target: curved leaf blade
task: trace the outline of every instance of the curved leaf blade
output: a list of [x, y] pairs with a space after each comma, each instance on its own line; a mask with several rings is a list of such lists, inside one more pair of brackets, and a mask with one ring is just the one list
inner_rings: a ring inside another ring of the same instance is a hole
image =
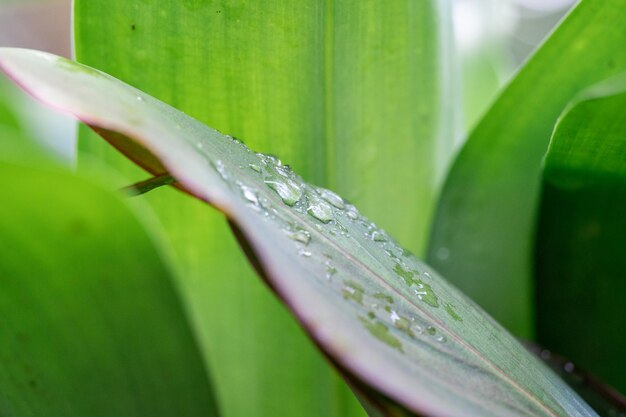
[[582, 0], [513, 79], [473, 131], [454, 163], [442, 191], [429, 246], [428, 261], [516, 335], [528, 338], [533, 332], [533, 315], [532, 296], [533, 274], [532, 259], [534, 222], [539, 195], [541, 164], [556, 120], [569, 101], [583, 89], [606, 78], [626, 70], [626, 25], [626, 0], [595, 1]]
[[[296, 0], [267, 0], [260, 4], [232, 4], [216, 2], [166, 0], [138, 5], [124, 0], [77, 0], [75, 6], [75, 33], [77, 61], [106, 72], [158, 98], [214, 128], [242, 138], [264, 152], [283, 155], [307, 180], [327, 184], [361, 205], [363, 211], [383, 224], [414, 251], [423, 252], [438, 187], [453, 149], [454, 123], [451, 58], [452, 36], [450, 2], [446, 0], [424, 0], [417, 2], [384, 2]], [[404, 198], [404, 207], [390, 208], [384, 201]], [[376, 196], [362, 188], [366, 184], [378, 190]], [[408, 187], [421, 190], [421, 196], [405, 192]], [[98, 144], [88, 143], [83, 146], [93, 152]], [[395, 180], [399, 175], [406, 179], [402, 185]], [[385, 168], [393, 163], [396, 168], [388, 173]]]
[[[339, 189], [416, 251], [423, 249], [439, 180], [435, 173], [442, 160], [447, 160], [450, 144], [441, 140], [453, 124], [446, 120], [451, 94], [447, 91], [452, 73], [447, 65], [451, 35], [448, 0], [431, 0], [391, 2], [370, 1], [266, 0], [260, 2], [167, 0], [141, 2], [122, 0], [78, 0], [74, 1], [76, 60], [108, 73], [193, 116], [205, 124], [246, 139], [248, 146], [285, 157], [306, 180]], [[302, 417], [353, 417], [365, 415], [358, 402], [310, 343], [289, 314], [255, 276], [240, 251], [221, 215], [171, 190], [161, 190], [148, 196], [171, 241], [186, 301], [215, 378], [220, 405], [227, 417], [294, 415]], [[82, 129], [79, 141], [81, 151], [105, 160], [137, 181], [142, 178], [136, 168], [101, 140], [94, 140], [88, 129]], [[391, 209], [384, 201], [404, 198], [404, 205]], [[367, 193], [366, 185], [378, 184], [378, 193]], [[424, 190], [419, 194], [406, 192], [407, 188]], [[280, 332], [281, 340], [264, 336]], [[382, 169], [393, 162], [394, 170]]]
[[[74, 2], [76, 59], [110, 74], [154, 96], [208, 124], [232, 133], [269, 152], [289, 155], [292, 162], [305, 174], [321, 180], [324, 166], [312, 161], [323, 161], [322, 130], [318, 114], [323, 96], [319, 57], [324, 44], [317, 41], [323, 4], [316, 0], [245, 2], [227, 2], [164, 0], [140, 3], [123, 0], [78, 0]], [[332, 417], [362, 417], [366, 414], [346, 385], [308, 340], [293, 318], [257, 277], [241, 252], [221, 213], [206, 209], [205, 205], [173, 190], [163, 189], [145, 196], [164, 226], [179, 274], [180, 285], [205, 356], [214, 377], [221, 410], [225, 417], [325, 416]], [[123, 171], [133, 183], [146, 175], [88, 129], [80, 129], [78, 165], [83, 166], [94, 156]], [[280, 340], [266, 336], [281, 333]]]
[[17, 417], [170, 416], [203, 417], [218, 415], [203, 363], [172, 284], [171, 272], [149, 235], [126, 202], [100, 185], [56, 168], [35, 168], [13, 162], [0, 162], [0, 175], [11, 179], [2, 187], [4, 196], [0, 205], [0, 391], [0, 415]]
[[[352, 206], [331, 192], [309, 185], [274, 157], [253, 153], [240, 142], [207, 127], [165, 104], [104, 74], [66, 60], [35, 52], [6, 49], [0, 52], [0, 66], [31, 93], [44, 102], [71, 113], [91, 125], [99, 126], [104, 137], [113, 142], [129, 137], [151, 151], [167, 170], [189, 192], [225, 212], [243, 233], [269, 283], [283, 299], [319, 346], [353, 378], [397, 402], [411, 412], [432, 415], [500, 416], [505, 415], [565, 416], [596, 415], [574, 392], [523, 348], [514, 338], [429, 267], [398, 246], [392, 238], [364, 217]], [[71, 90], [60, 86], [73, 85]]]
[[559, 352], [588, 369], [622, 392], [626, 392], [626, 364], [622, 356], [626, 349], [626, 333], [614, 330], [626, 327], [626, 306], [623, 302], [623, 296], [626, 291], [626, 258], [622, 255], [626, 241], [626, 221], [624, 214], [626, 203], [626, 77], [622, 76], [591, 88], [570, 105], [557, 124], [545, 160], [536, 244], [536, 268], [537, 337], [541, 343]]

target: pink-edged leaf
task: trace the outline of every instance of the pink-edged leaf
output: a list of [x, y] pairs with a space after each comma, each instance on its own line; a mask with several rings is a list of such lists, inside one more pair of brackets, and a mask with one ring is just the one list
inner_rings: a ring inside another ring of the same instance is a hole
[[358, 213], [356, 208], [335, 194], [306, 183], [275, 157], [254, 153], [241, 142], [209, 128], [173, 108], [101, 72], [51, 55], [25, 50], [0, 49], [0, 68], [36, 98], [87, 123], [134, 161], [155, 175], [170, 174], [177, 182], [177, 186], [225, 212], [263, 276], [291, 310], [315, 342], [382, 415], [414, 414], [438, 416], [587, 416], [596, 415], [572, 390], [478, 307], [425, 264], [400, 247], [392, 237]]

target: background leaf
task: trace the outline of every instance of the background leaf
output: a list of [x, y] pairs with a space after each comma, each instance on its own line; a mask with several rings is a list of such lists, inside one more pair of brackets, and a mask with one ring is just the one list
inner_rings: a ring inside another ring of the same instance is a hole
[[626, 398], [614, 389], [569, 360], [537, 345], [531, 344], [526, 344], [528, 349], [537, 355], [545, 363], [584, 399], [600, 416], [607, 417], [619, 416], [626, 412]]
[[622, 392], [626, 392], [626, 365], [623, 354], [626, 350], [626, 333], [619, 330], [626, 326], [626, 306], [622, 300], [626, 289], [626, 259], [623, 255], [626, 239], [626, 220], [623, 215], [626, 202], [626, 77], [622, 76], [597, 86], [586, 92], [568, 108], [557, 124], [545, 161], [536, 250], [537, 284], [537, 336], [541, 343], [567, 356], [585, 368], [590, 370]]
[[626, 27], [623, 23], [626, 18], [626, 0], [612, 0], [604, 1], [582, 0], [513, 79], [474, 130], [454, 163], [446, 181], [433, 227], [428, 259], [434, 267], [470, 296], [515, 334], [527, 337], [533, 333], [532, 280], [532, 242], [534, 215], [538, 200], [541, 162], [557, 117], [575, 94], [588, 86], [626, 69]]
[[[4, 50], [0, 56], [0, 64], [19, 83], [44, 102], [74, 114], [91, 125], [116, 146], [132, 138], [154, 154], [149, 159], [131, 152], [129, 157], [158, 175], [164, 168], [154, 165], [155, 156], [187, 191], [223, 210], [230, 218], [248, 253], [253, 250], [255, 265], [291, 309], [316, 342], [350, 379], [394, 401], [383, 415], [394, 415], [399, 405], [414, 413], [433, 415], [497, 416], [506, 415], [582, 416], [595, 414], [565, 384], [531, 355], [509, 334], [431, 269], [401, 247], [386, 233], [357, 212], [355, 208], [330, 191], [310, 186], [275, 157], [254, 153], [239, 141], [222, 135], [142, 92], [95, 71], [49, 55], [17, 50]], [[60, 86], [73, 85], [71, 90]]]
[[4, 78], [0, 78], [0, 128], [15, 131], [20, 131], [20, 125], [17, 117], [13, 109], [9, 103], [10, 99], [9, 94], [9, 84]]
[[33, 168], [12, 162], [0, 162], [0, 175], [9, 179], [3, 186], [4, 197], [0, 206], [0, 347], [0, 414], [15, 417], [38, 416], [62, 417], [125, 416], [218, 416], [201, 357], [193, 339], [171, 281], [171, 273], [144, 227], [126, 203], [97, 184], [55, 168]]
[[[255, 148], [287, 158], [304, 177], [319, 184], [333, 184], [392, 230], [414, 249], [421, 249], [433, 200], [439, 161], [445, 159], [447, 144], [439, 139], [451, 137], [444, 130], [453, 124], [443, 118], [443, 108], [448, 106], [448, 68], [445, 46], [449, 46], [447, 1], [395, 2], [268, 1], [252, 2], [177, 0], [146, 2], [78, 0], [75, 5], [76, 56], [80, 61], [103, 70], [232, 135], [243, 138]], [[220, 401], [227, 416], [362, 416], [361, 407], [313, 349], [293, 321], [253, 275], [220, 215], [171, 191], [159, 190], [148, 197], [168, 232], [183, 279], [181, 283], [194, 318], [195, 326], [215, 373]], [[122, 168], [129, 164], [98, 142], [82, 140], [81, 148]], [[144, 178], [130, 168], [123, 168], [134, 181]], [[387, 202], [403, 200], [403, 205], [391, 206]], [[393, 165], [395, 170], [381, 169]]]

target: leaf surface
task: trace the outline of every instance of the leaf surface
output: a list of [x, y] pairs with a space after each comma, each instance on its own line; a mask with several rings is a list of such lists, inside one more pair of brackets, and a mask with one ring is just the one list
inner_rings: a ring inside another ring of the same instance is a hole
[[3, 187], [0, 210], [0, 415], [19, 417], [170, 416], [205, 417], [218, 416], [204, 365], [173, 286], [171, 272], [141, 221], [135, 215], [136, 210], [97, 183], [39, 162], [35, 168], [19, 163], [1, 161], [0, 175], [8, 180]]
[[530, 59], [505, 89], [473, 131], [453, 165], [445, 184], [433, 226], [428, 259], [435, 267], [515, 334], [527, 337], [533, 333], [533, 274], [532, 259], [534, 222], [539, 196], [541, 165], [556, 119], [571, 99], [583, 89], [610, 76], [626, 70], [626, 25], [626, 0], [593, 1], [582, 0]]
[[[71, 113], [95, 128], [116, 147], [130, 140], [150, 150], [154, 158], [134, 158], [155, 175], [167, 171], [190, 193], [222, 210], [230, 219], [259, 270], [320, 347], [350, 378], [390, 399], [412, 413], [431, 415], [497, 416], [508, 415], [558, 416], [585, 416], [596, 415], [564, 383], [524, 349], [514, 338], [423, 262], [398, 246], [392, 237], [361, 215], [356, 208], [330, 191], [309, 185], [275, 157], [254, 153], [237, 140], [209, 128], [169, 106], [102, 73], [54, 56], [30, 51], [5, 49], [0, 54], [0, 66], [41, 101]], [[394, 415], [392, 405], [383, 414]]]
[[537, 336], [541, 343], [567, 356], [622, 392], [626, 392], [626, 364], [623, 359], [623, 353], [626, 349], [626, 333], [616, 330], [626, 328], [626, 306], [623, 302], [623, 295], [626, 291], [626, 258], [622, 255], [626, 242], [626, 220], [624, 216], [626, 205], [626, 78], [622, 76], [591, 88], [568, 107], [556, 126], [545, 161], [536, 245], [537, 289]]
[[[446, 160], [447, 144], [440, 140], [451, 125], [441, 110], [449, 106], [449, 71], [445, 46], [450, 46], [447, 0], [425, 0], [417, 2], [384, 2], [296, 0], [232, 1], [182, 0], [138, 1], [116, 0], [76, 0], [75, 5], [75, 37], [77, 60], [102, 70], [186, 112], [203, 123], [242, 138], [253, 148], [284, 157], [308, 180], [340, 190], [416, 250], [422, 249], [432, 206], [439, 160]], [[221, 407], [227, 417], [325, 416], [332, 417], [363, 416], [360, 405], [306, 339], [294, 320], [255, 277], [221, 215], [171, 190], [159, 190], [146, 196], [167, 230], [181, 274], [181, 284], [215, 377]], [[95, 141], [83, 131], [80, 141], [82, 153], [94, 154], [128, 174], [132, 183], [145, 177], [101, 141]], [[391, 207], [386, 202], [402, 198], [404, 205]], [[422, 190], [419, 195], [406, 189]], [[280, 339], [268, 336], [281, 333]], [[382, 169], [393, 164], [394, 170]]]

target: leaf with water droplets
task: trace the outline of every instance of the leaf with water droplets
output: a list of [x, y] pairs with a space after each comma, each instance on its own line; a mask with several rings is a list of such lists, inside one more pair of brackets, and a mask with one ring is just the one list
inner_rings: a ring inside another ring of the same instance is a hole
[[359, 317], [359, 319], [363, 324], [364, 327], [375, 337], [392, 348], [396, 349], [404, 354], [402, 342], [390, 331], [388, 326], [381, 321], [375, 318], [370, 316], [369, 319], [363, 317]]
[[[176, 186], [222, 210], [227, 215], [255, 265], [289, 307], [314, 340], [339, 367], [353, 386], [376, 404], [383, 415], [408, 414], [481, 416], [586, 416], [595, 414], [582, 400], [503, 329], [428, 266], [397, 245], [393, 238], [379, 229], [350, 206], [342, 206], [302, 180], [275, 157], [259, 155], [148, 95], [138, 104], [136, 90], [112, 78], [74, 69], [82, 68], [63, 59], [29, 51], [6, 49], [0, 51], [0, 66], [31, 93], [44, 102], [76, 115], [152, 174], [169, 173], [176, 181]], [[297, 227], [309, 233], [308, 243], [293, 237]], [[371, 239], [374, 229], [386, 239]], [[292, 188], [288, 192], [277, 186], [278, 181]], [[257, 206], [249, 199], [252, 192], [259, 202]], [[456, 319], [445, 306], [452, 306]], [[262, 167], [261, 173], [250, 166]]]
[[345, 209], [345, 203], [343, 199], [335, 193], [329, 190], [325, 189], [319, 189], [320, 196], [326, 201], [331, 204], [335, 207], [342, 210]]
[[333, 211], [332, 207], [316, 197], [312, 197], [310, 201], [308, 206], [307, 211], [311, 216], [320, 221], [324, 223], [329, 223], [333, 218]]
[[306, 245], [309, 243], [311, 236], [309, 232], [303, 229], [296, 226], [295, 230], [289, 235], [292, 239], [297, 241]]
[[626, 363], [623, 358], [626, 350], [626, 332], [614, 330], [626, 328], [626, 305], [623, 300], [626, 289], [626, 258], [623, 253], [626, 239], [626, 73], [594, 86], [580, 94], [568, 107], [557, 123], [544, 162], [541, 201], [537, 211], [536, 258], [536, 340], [568, 357], [596, 374], [621, 392], [626, 392]]
[[289, 206], [293, 206], [299, 200], [302, 195], [302, 191], [298, 185], [288, 180], [283, 180], [273, 177], [271, 177], [264, 180], [264, 182], [280, 196], [283, 202]]

